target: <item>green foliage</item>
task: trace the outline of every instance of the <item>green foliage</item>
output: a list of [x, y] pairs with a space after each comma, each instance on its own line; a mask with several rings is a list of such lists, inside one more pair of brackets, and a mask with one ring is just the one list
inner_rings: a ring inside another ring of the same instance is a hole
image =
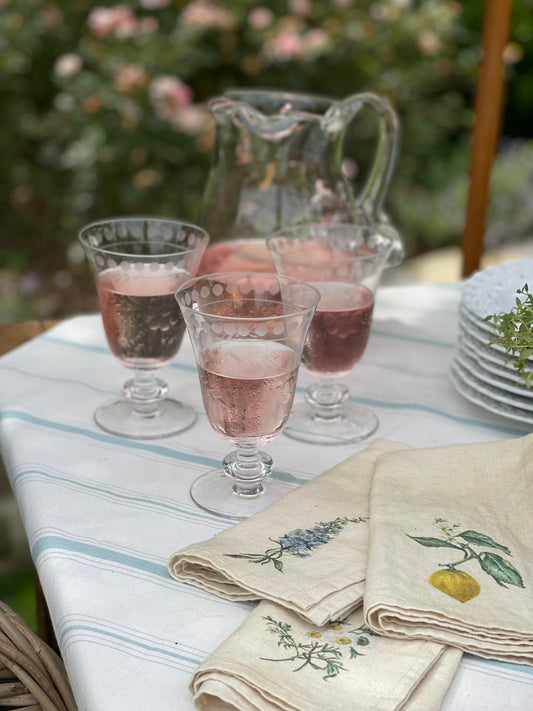
[[[403, 184], [403, 176], [399, 173], [390, 195], [392, 207], [397, 223], [402, 226], [408, 252], [413, 253], [429, 248], [445, 247], [459, 242], [464, 224], [469, 176], [469, 137], [465, 136], [453, 145], [446, 159], [436, 160], [433, 169], [433, 177], [431, 186], [413, 181]], [[533, 140], [512, 139], [503, 140], [492, 170], [490, 202], [487, 217], [487, 224], [484, 243], [487, 248], [493, 248], [512, 240], [517, 241], [531, 236], [533, 221], [533, 204], [529, 198], [533, 177]]]
[[0, 576], [0, 599], [7, 605], [26, 622], [32, 631], [38, 633], [37, 620], [37, 613], [35, 593], [35, 574], [32, 569], [32, 564], [30, 559], [25, 566], [21, 561], [15, 568], [8, 570], [3, 570]]
[[92, 219], [116, 214], [147, 213], [194, 219], [207, 173], [213, 128], [205, 101], [232, 86], [262, 86], [329, 94], [340, 98], [367, 88], [389, 96], [403, 119], [403, 157], [399, 169], [400, 183], [425, 181], [431, 172], [426, 156], [444, 154], [446, 142], [461, 134], [471, 121], [470, 95], [479, 58], [478, 37], [461, 22], [461, 5], [455, 2], [394, 0], [375, 2], [278, 1], [260, 6], [251, 0], [215, 4], [214, 0], [139, 0], [101, 7], [86, 0], [6, 0], [0, 9], [2, 83], [0, 93], [5, 110], [0, 135], [2, 154], [3, 209], [2, 242], [28, 255], [31, 263], [72, 242], [78, 226]]
[[407, 536], [424, 547], [439, 547], [456, 548], [462, 552], [463, 558], [451, 563], [439, 563], [439, 566], [456, 573], [456, 567], [472, 560], [477, 561], [484, 572], [491, 576], [498, 585], [505, 588], [510, 585], [525, 589], [522, 577], [514, 565], [498, 554], [491, 551], [483, 551], [477, 552], [472, 546], [495, 548], [511, 556], [511, 552], [507, 546], [497, 542], [491, 537], [485, 534], [472, 530], [457, 532], [458, 524], [449, 525], [444, 519], [437, 518], [434, 522], [443, 533], [444, 538]]
[[496, 335], [490, 340], [491, 344], [502, 346], [509, 355], [514, 356], [508, 360], [521, 375], [525, 384], [529, 389], [533, 384], [533, 373], [529, 359], [533, 354], [533, 294], [529, 290], [527, 282], [523, 287], [516, 292], [515, 305], [509, 312], [489, 315], [484, 319], [495, 327]]
[[[400, 160], [390, 192], [388, 210], [402, 231], [410, 253], [458, 240], [462, 226], [467, 172], [468, 138], [473, 119], [473, 94], [479, 63], [483, 0], [462, 3], [452, 0], [277, 0], [261, 5], [254, 0], [126, 0], [101, 4], [83, 0], [3, 0], [0, 4], [0, 98], [5, 110], [0, 128], [1, 180], [0, 269], [58, 269], [83, 257], [71, 247], [80, 226], [93, 219], [128, 214], [160, 215], [194, 220], [205, 183], [213, 142], [213, 122], [206, 101], [233, 86], [258, 86], [326, 94], [339, 98], [370, 89], [389, 97], [402, 119], [402, 144]], [[373, 134], [362, 115], [354, 129], [357, 143], [347, 134], [346, 153], [359, 164], [358, 183], [373, 147]], [[518, 77], [519, 60], [530, 61], [527, 39], [531, 20], [521, 11], [508, 67], [511, 78]], [[529, 78], [522, 75], [512, 95], [529, 99]], [[502, 196], [511, 192], [503, 185]]]
[[502, 587], [507, 587], [507, 585], [512, 585], [517, 587], [524, 588], [523, 580], [518, 570], [508, 561], [496, 553], [490, 552], [481, 552], [479, 556], [479, 561], [482, 568], [488, 574]]

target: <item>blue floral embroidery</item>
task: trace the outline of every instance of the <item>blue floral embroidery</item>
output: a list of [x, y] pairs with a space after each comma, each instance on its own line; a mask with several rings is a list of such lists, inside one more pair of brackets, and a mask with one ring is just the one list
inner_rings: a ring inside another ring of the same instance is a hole
[[360, 523], [368, 521], [368, 517], [351, 518], [347, 517], [338, 517], [332, 521], [326, 522], [318, 522], [313, 528], [305, 529], [300, 528], [292, 530], [277, 539], [268, 538], [277, 546], [266, 550], [262, 553], [224, 554], [228, 557], [248, 559], [251, 563], [258, 563], [262, 565], [272, 563], [277, 571], [283, 572], [283, 564], [280, 558], [285, 554], [303, 558], [308, 558], [315, 549], [326, 544], [339, 535], [348, 523]]

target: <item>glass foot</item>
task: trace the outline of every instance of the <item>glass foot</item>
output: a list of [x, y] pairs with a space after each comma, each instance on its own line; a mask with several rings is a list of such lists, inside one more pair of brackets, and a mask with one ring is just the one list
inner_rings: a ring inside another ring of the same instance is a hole
[[234, 479], [225, 473], [223, 469], [215, 469], [207, 472], [194, 481], [190, 490], [190, 494], [193, 500], [199, 507], [215, 515], [235, 520], [242, 520], [249, 517], [265, 508], [292, 490], [295, 485], [275, 480], [269, 477], [259, 494], [247, 496], [233, 492]]
[[369, 409], [351, 402], [343, 403], [341, 411], [335, 417], [324, 417], [317, 414], [316, 409], [306, 403], [295, 406], [290, 415], [283, 433], [291, 438], [313, 444], [328, 445], [341, 445], [363, 440], [375, 432], [379, 423], [377, 416]]
[[118, 436], [133, 439], [154, 439], [171, 436], [190, 428], [196, 420], [196, 413], [192, 408], [175, 400], [166, 398], [159, 403], [156, 411], [149, 414], [145, 414], [133, 409], [130, 402], [122, 398], [116, 398], [101, 406], [95, 411], [94, 418], [98, 426], [105, 431]]

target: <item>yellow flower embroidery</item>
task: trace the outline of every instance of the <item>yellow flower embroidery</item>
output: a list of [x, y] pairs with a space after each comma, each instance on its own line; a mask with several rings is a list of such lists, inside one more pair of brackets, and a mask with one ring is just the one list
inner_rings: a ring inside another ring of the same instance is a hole
[[350, 668], [344, 664], [350, 664], [353, 660], [366, 655], [368, 648], [364, 652], [359, 650], [359, 645], [366, 646], [371, 645], [371, 638], [377, 635], [363, 624], [353, 628], [348, 619], [335, 622], [331, 622], [321, 629], [342, 629], [346, 626], [345, 634], [351, 636], [340, 636], [331, 641], [332, 634], [326, 631], [321, 633], [318, 629], [312, 629], [305, 632], [306, 636], [312, 638], [311, 642], [293, 635], [292, 625], [283, 621], [278, 621], [270, 616], [263, 617], [267, 624], [266, 629], [278, 638], [278, 646], [291, 651], [289, 657], [285, 656], [286, 652], [278, 654], [276, 658], [261, 658], [262, 661], [292, 663], [294, 671], [299, 671], [307, 666], [320, 673], [324, 680], [332, 679]]

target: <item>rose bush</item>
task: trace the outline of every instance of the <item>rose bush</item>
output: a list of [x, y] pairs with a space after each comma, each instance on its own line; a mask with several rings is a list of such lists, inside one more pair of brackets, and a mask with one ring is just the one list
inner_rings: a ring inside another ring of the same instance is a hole
[[[90, 220], [113, 215], [140, 213], [194, 219], [205, 181], [213, 142], [213, 122], [207, 106], [208, 99], [234, 86], [261, 86], [342, 96], [367, 89], [388, 95], [402, 119], [402, 151], [389, 198], [389, 210], [404, 233], [409, 251], [418, 251], [435, 242], [457, 239], [457, 219], [433, 225], [411, 213], [414, 204], [427, 205], [433, 195], [466, 173], [466, 147], [473, 116], [473, 93], [480, 54], [480, 32], [483, 3], [477, 0], [466, 11], [457, 0], [276, 0], [262, 5], [250, 0], [132, 0], [96, 5], [88, 0], [0, 0], [3, 120], [0, 126], [2, 205], [0, 268], [20, 274], [42, 275], [43, 270], [75, 271], [81, 256], [75, 241], [78, 227]], [[366, 155], [353, 154], [346, 168], [355, 174]], [[516, 49], [508, 54], [514, 64], [521, 59]], [[367, 130], [364, 123], [358, 129], [359, 138]]]

